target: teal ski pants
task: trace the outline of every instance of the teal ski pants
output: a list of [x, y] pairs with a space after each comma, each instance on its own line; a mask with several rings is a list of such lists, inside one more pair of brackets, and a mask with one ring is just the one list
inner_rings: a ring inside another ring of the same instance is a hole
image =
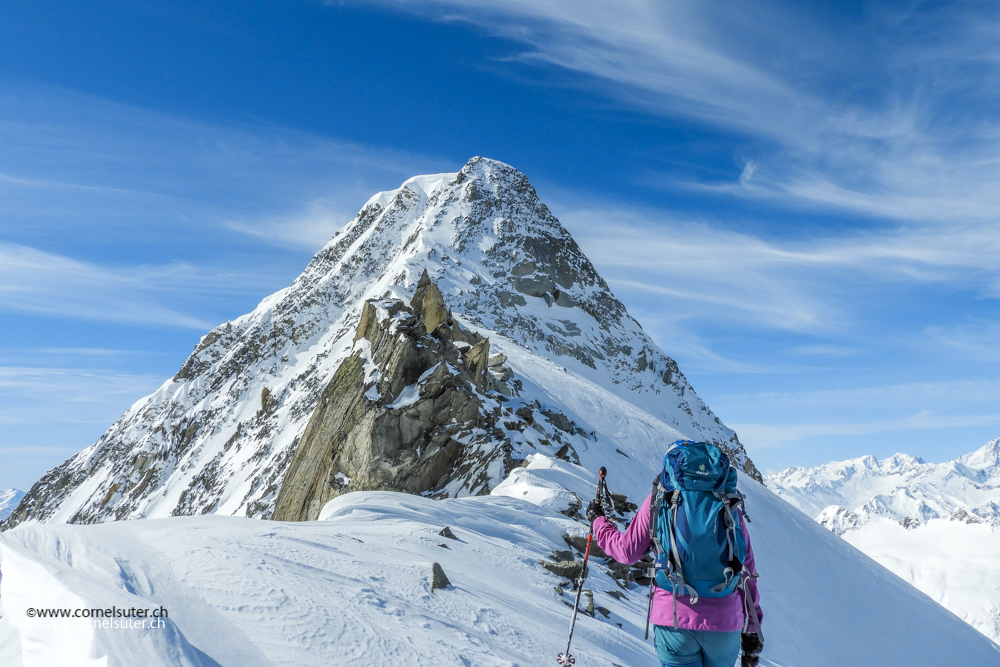
[[664, 667], [733, 667], [739, 657], [741, 638], [741, 631], [725, 632], [689, 630], [657, 625], [654, 628], [654, 637], [657, 656]]

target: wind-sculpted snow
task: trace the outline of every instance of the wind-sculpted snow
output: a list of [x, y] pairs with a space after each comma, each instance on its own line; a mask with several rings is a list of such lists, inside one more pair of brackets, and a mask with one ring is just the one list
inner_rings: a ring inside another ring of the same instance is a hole
[[[365, 301], [390, 296], [407, 299], [426, 268], [458, 321], [491, 339], [491, 345], [516, 360], [512, 367], [525, 388], [518, 398], [523, 405], [541, 404], [573, 418], [609, 456], [618, 449], [649, 461], [661, 457], [665, 438], [684, 436], [724, 445], [741, 468], [759, 477], [734, 432], [724, 426], [698, 397], [672, 360], [663, 354], [625, 310], [567, 232], [540, 201], [527, 179], [509, 165], [476, 157], [458, 173], [413, 178], [397, 190], [376, 195], [313, 259], [293, 284], [263, 300], [254, 311], [209, 331], [175, 376], [124, 414], [95, 444], [44, 475], [4, 525], [8, 528], [26, 520], [80, 523], [212, 513], [269, 518], [283, 478], [316, 404], [337, 368], [352, 352], [353, 336]], [[562, 393], [544, 391], [557, 384], [566, 394], [614, 397], [623, 411], [605, 418], [606, 404], [590, 412], [574, 412]], [[634, 428], [654, 432], [646, 443], [625, 442]], [[641, 416], [639, 425], [627, 425], [625, 414]]]
[[[587, 526], [558, 512], [575, 498], [592, 496], [596, 480], [592, 471], [562, 460], [536, 455], [489, 496], [436, 500], [394, 492], [354, 492], [329, 501], [316, 522], [274, 522], [216, 515], [94, 525], [23, 525], [0, 535], [0, 594], [5, 610], [0, 622], [0, 661], [6, 667], [48, 667], [99, 664], [109, 667], [187, 665], [254, 667], [293, 665], [371, 665], [536, 667], [551, 664], [564, 647], [574, 593], [566, 580], [542, 564], [582, 556], [563, 536], [584, 537]], [[762, 667], [850, 667], [990, 665], [1000, 664], [1000, 649], [920, 593], [753, 482], [742, 477], [758, 566], [767, 641]], [[620, 579], [602, 558], [593, 558], [584, 597], [588, 609], [580, 613], [572, 649], [578, 665], [648, 667], [658, 664], [651, 642], [643, 642], [646, 588]], [[168, 609], [170, 626], [146, 632], [122, 632], [72, 622], [46, 623], [27, 617], [27, 607], [99, 608], [110, 606]], [[607, 477], [612, 489], [639, 503], [655, 467], [622, 458]], [[432, 585], [432, 565], [437, 562], [451, 584], [436, 591]]]

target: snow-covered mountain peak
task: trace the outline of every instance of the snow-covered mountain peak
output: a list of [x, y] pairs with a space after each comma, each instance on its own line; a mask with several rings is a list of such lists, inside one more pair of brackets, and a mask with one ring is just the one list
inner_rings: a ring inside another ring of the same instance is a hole
[[1000, 540], [1000, 439], [993, 440], [976, 451], [942, 463], [926, 463], [921, 458], [898, 454], [880, 461], [869, 456], [810, 468], [793, 468], [765, 475], [766, 484], [771, 490], [927, 594], [1000, 644], [1000, 570], [996, 556]]
[[957, 461], [968, 467], [1000, 475], [1000, 437], [984, 445], [983, 447], [976, 451], [959, 457]]
[[24, 492], [16, 489], [7, 489], [0, 492], [0, 521], [6, 519], [13, 511], [25, 494]]
[[[660, 458], [664, 444], [680, 435], [719, 443], [750, 476], [760, 478], [733, 431], [724, 426], [697, 396], [673, 360], [666, 356], [628, 313], [569, 234], [539, 198], [526, 177], [509, 165], [477, 156], [457, 172], [410, 178], [398, 189], [377, 194], [313, 258], [291, 285], [262, 300], [254, 311], [216, 327], [203, 338], [175, 376], [152, 395], [136, 403], [98, 442], [44, 476], [29, 493], [29, 502], [7, 522], [8, 527], [25, 520], [85, 522], [214, 512], [268, 518], [289, 465], [323, 394], [343, 361], [356, 352], [356, 333], [366, 302], [391, 297], [408, 303], [424, 271], [440, 292], [441, 306], [457, 324], [489, 340], [489, 350], [509, 360], [510, 376], [523, 388], [511, 410], [522, 404], [542, 431], [564, 418], [588, 435], [575, 449], [592, 448], [592, 455]], [[501, 481], [505, 472], [497, 468], [487, 482], [474, 486], [485, 493]], [[604, 418], [613, 403], [614, 419]]]

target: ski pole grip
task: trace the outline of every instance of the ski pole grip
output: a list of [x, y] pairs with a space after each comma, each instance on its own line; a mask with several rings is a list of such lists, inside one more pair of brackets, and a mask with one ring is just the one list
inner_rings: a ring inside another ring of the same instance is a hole
[[606, 468], [602, 466], [599, 470], [599, 480], [597, 486], [597, 492], [596, 496], [599, 500], [602, 496], [602, 494], [605, 490], [606, 478], [607, 471]]

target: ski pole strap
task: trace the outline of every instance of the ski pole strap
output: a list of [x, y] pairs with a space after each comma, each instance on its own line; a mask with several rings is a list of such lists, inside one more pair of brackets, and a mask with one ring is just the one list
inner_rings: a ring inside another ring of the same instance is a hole
[[605, 475], [602, 475], [599, 480], [597, 497], [605, 514], [610, 516], [612, 514], [617, 510], [612, 495], [608, 489]]

